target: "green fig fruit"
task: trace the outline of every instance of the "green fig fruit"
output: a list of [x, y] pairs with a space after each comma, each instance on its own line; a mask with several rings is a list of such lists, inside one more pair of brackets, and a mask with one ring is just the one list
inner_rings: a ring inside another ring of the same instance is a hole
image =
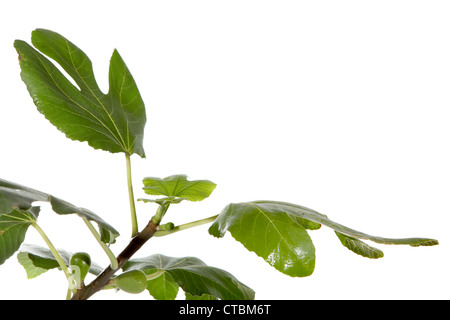
[[174, 223], [170, 222], [169, 223], [165, 223], [167, 224], [160, 225], [160, 229], [166, 231], [172, 231], [175, 227]]
[[79, 284], [84, 280], [90, 268], [91, 262], [90, 255], [84, 252], [79, 252], [74, 254], [73, 254], [70, 260], [70, 265], [72, 272], [73, 273], [75, 277], [75, 281]]
[[123, 273], [114, 278], [113, 282], [116, 287], [128, 293], [136, 294], [142, 292], [146, 289], [147, 285], [147, 279], [146, 275], [143, 271], [139, 270], [132, 270]]

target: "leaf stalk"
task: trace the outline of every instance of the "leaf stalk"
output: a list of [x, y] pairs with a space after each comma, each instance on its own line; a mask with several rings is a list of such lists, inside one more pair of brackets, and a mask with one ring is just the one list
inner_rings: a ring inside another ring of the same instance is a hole
[[132, 183], [131, 168], [130, 154], [126, 153], [125, 155], [126, 157], [127, 179], [128, 192], [131, 217], [132, 231], [132, 237], [136, 236], [138, 232], [138, 225], [136, 211], [134, 196]]
[[114, 254], [108, 246], [102, 241], [101, 242], [101, 237], [93, 225], [87, 218], [83, 217], [83, 220], [93, 235], [104, 251], [110, 260], [111, 263], [111, 267], [114, 271], [118, 269], [118, 263], [116, 258]]
[[160, 237], [172, 234], [181, 231], [195, 227], [209, 223], [215, 221], [218, 216], [219, 215], [215, 215], [210, 217], [199, 220], [194, 221], [174, 227], [172, 231], [164, 230], [159, 230], [155, 233], [154, 237]]
[[152, 221], [156, 224], [159, 225], [168, 209], [170, 205], [171, 204], [166, 204], [162, 203], [164, 204], [160, 204], [157, 210], [155, 215], [152, 217]]
[[[153, 236], [157, 229], [157, 225], [151, 220], [150, 220], [146, 227], [133, 238], [131, 240], [127, 247], [118, 255], [117, 260], [120, 268], [122, 268], [129, 259], [133, 255]], [[73, 295], [72, 300], [86, 300], [94, 294], [102, 289], [108, 282], [115, 273], [116, 271], [109, 266], [94, 280], [90, 284], [86, 286], [81, 288]]]
[[52, 253], [66, 277], [68, 281], [69, 285], [68, 292], [66, 298], [67, 299], [71, 298], [70, 297], [69, 291], [71, 292], [72, 290], [76, 288], [76, 286], [74, 278], [61, 256], [48, 237], [41, 227], [38, 225], [36, 221], [31, 224], [40, 235], [43, 239]]

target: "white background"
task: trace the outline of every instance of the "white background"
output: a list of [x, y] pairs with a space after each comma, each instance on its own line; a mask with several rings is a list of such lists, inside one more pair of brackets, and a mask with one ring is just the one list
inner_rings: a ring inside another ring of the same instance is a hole
[[[62, 33], [91, 57], [99, 84], [106, 93], [109, 58], [116, 47], [134, 76], [146, 105], [148, 118], [144, 142], [147, 158], [131, 157], [136, 198], [142, 197], [141, 179], [146, 176], [166, 176], [185, 172], [191, 179], [210, 179], [218, 185], [211, 197], [201, 203], [182, 203], [168, 212], [167, 219], [178, 224], [218, 214], [227, 203], [262, 199], [293, 202], [312, 208], [347, 226], [370, 234], [388, 237], [430, 237], [440, 240], [440, 246], [421, 247], [373, 245], [384, 251], [386, 257], [376, 260], [361, 258], [343, 247], [330, 229], [325, 227], [310, 233], [316, 247], [316, 268], [312, 277], [291, 278], [278, 272], [229, 236], [219, 240], [209, 235], [205, 226], [171, 236], [150, 240], [138, 255], [196, 256], [210, 265], [227, 270], [256, 291], [256, 299], [449, 299], [450, 151], [449, 147], [450, 65], [450, 3], [446, 1], [126, 1], [22, 1], [0, 2], [0, 141], [1, 145], [0, 176], [54, 195], [95, 212], [119, 230], [122, 235], [112, 249], [117, 255], [129, 242], [130, 228], [124, 156], [91, 149], [87, 144], [68, 140], [37, 111], [20, 78], [18, 60], [12, 43], [16, 38], [30, 42], [31, 30], [46, 28]], [[54, 270], [29, 281], [14, 256], [0, 267], [0, 299], [65, 299], [66, 283], [63, 274]], [[87, 251], [100, 264], [107, 265], [108, 261], [80, 219], [74, 216], [57, 216], [44, 206], [39, 221], [56, 247], [72, 251]], [[109, 291], [97, 294], [92, 299], [149, 299], [149, 294], [131, 295]], [[152, 216], [155, 207], [138, 203], [140, 227]], [[24, 242], [45, 245], [31, 227]]]

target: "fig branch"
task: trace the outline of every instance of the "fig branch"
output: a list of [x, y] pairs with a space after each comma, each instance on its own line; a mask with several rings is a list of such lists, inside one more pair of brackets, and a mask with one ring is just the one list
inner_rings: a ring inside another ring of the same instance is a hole
[[74, 294], [70, 300], [86, 300], [99, 291], [104, 287], [115, 273], [118, 270], [123, 267], [128, 260], [154, 235], [158, 227], [158, 223], [155, 223], [152, 218], [144, 229], [131, 239], [131, 240], [127, 247], [117, 256], [118, 268], [114, 270], [109, 266], [95, 279], [88, 285], [80, 288]]

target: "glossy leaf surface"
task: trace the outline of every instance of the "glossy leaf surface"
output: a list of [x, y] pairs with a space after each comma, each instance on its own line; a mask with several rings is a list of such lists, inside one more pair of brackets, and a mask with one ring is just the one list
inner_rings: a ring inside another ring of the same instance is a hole
[[209, 180], [197, 180], [189, 181], [186, 175], [173, 175], [163, 179], [154, 177], [148, 177], [143, 180], [145, 193], [152, 195], [163, 195], [170, 198], [173, 203], [174, 198], [180, 198], [192, 201], [200, 201], [210, 196], [210, 195], [217, 185]]
[[[87, 142], [91, 147], [115, 153], [120, 152], [131, 154], [135, 153], [144, 158], [143, 136], [146, 119], [145, 106], [133, 77], [118, 52], [114, 51], [110, 61], [109, 76], [109, 91], [106, 95], [101, 91], [94, 76], [92, 64], [87, 55], [75, 45], [59, 34], [49, 30], [37, 29], [32, 32], [32, 43], [40, 52], [22, 40], [16, 40], [14, 45], [19, 54], [21, 76], [37, 108], [47, 119], [70, 139]], [[57, 62], [67, 73], [77, 85], [72, 84], [47, 57]]]
[[123, 268], [125, 270], [131, 270], [135, 269], [144, 271], [147, 275], [159, 271], [163, 271], [169, 274], [172, 279], [185, 291], [195, 296], [201, 296], [204, 294], [212, 295], [224, 300], [249, 300], [254, 299], [254, 291], [240, 282], [228, 272], [218, 268], [208, 266], [203, 262], [197, 258], [191, 257], [176, 258], [168, 257], [160, 254], [156, 254], [148, 257], [130, 260]]
[[97, 223], [99, 227], [103, 242], [108, 243], [114, 243], [116, 237], [120, 235], [115, 229], [94, 213], [87, 209], [78, 207], [65, 201], [53, 196], [37, 190], [12, 182], [0, 179], [0, 215], [9, 213], [13, 209], [19, 208], [26, 211], [32, 207], [33, 202], [40, 201], [44, 201], [50, 203], [54, 212], [58, 214], [77, 214], [78, 216], [86, 218]]
[[36, 206], [27, 211], [15, 209], [8, 213], [0, 214], [0, 265], [4, 263], [9, 258], [18, 250], [25, 238], [26, 233], [30, 225], [36, 220], [39, 210]]
[[291, 217], [278, 209], [266, 207], [256, 203], [240, 203], [228, 205], [210, 227], [209, 233], [217, 237], [222, 237], [227, 229], [235, 239], [240, 242], [249, 250], [255, 253], [282, 273], [295, 277], [301, 277], [308, 276], [313, 273], [315, 265], [315, 249], [311, 239], [308, 234], [305, 227], [304, 221], [295, 217]]
[[[55, 268], [59, 268], [59, 265], [57, 261], [50, 250], [36, 245], [22, 244], [20, 251], [17, 256], [19, 263], [25, 268], [27, 275], [28, 279], [34, 278], [43, 273], [47, 271]], [[72, 254], [64, 250], [58, 250], [58, 252], [62, 258], [65, 264], [69, 267]], [[97, 263], [92, 263], [88, 272], [94, 275], [99, 275], [103, 270]]]
[[163, 272], [161, 275], [154, 279], [148, 281], [147, 285], [147, 289], [154, 298], [158, 300], [174, 300], [177, 296], [179, 290], [179, 286], [167, 272]]
[[248, 250], [253, 251], [283, 273], [293, 276], [305, 276], [312, 273], [314, 266], [314, 248], [310, 239], [306, 233], [306, 229], [316, 229], [322, 225], [329, 227], [335, 231], [342, 244], [354, 252], [365, 257], [374, 258], [379, 258], [383, 256], [381, 250], [372, 247], [359, 240], [369, 240], [383, 244], [392, 244], [418, 246], [430, 246], [439, 244], [437, 240], [426, 238], [402, 238], [398, 239], [381, 237], [369, 235], [344, 226], [331, 220], [326, 216], [308, 208], [298, 205], [284, 202], [272, 201], [256, 201], [250, 202], [231, 204], [226, 207], [209, 229], [210, 234], [217, 237], [222, 237], [228, 229], [233, 237], [244, 245]]

